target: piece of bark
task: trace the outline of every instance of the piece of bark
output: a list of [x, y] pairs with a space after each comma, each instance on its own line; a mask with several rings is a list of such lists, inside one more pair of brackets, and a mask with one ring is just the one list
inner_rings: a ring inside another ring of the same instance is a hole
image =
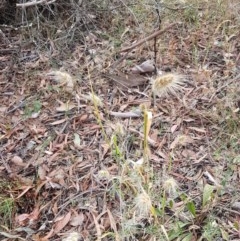
[[141, 75], [137, 74], [126, 74], [119, 72], [117, 73], [119, 74], [104, 74], [104, 77], [106, 77], [111, 80], [115, 82], [120, 86], [122, 87], [129, 88], [138, 86], [142, 85], [148, 81], [148, 80]]

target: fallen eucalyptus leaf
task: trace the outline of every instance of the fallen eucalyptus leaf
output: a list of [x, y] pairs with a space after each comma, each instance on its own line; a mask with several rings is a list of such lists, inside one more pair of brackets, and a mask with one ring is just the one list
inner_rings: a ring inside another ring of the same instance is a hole
[[74, 134], [74, 143], [75, 147], [79, 148], [80, 146], [80, 138], [79, 134], [75, 133]]
[[132, 73], [134, 74], [149, 73], [154, 72], [155, 68], [153, 63], [152, 60], [148, 60], [144, 62], [139, 65], [134, 66], [132, 69]]

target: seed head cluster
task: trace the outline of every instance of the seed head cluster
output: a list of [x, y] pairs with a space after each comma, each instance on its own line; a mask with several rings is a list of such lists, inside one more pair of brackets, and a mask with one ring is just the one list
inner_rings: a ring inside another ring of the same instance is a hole
[[181, 89], [184, 83], [185, 83], [185, 79], [180, 75], [172, 73], [167, 73], [169, 74], [166, 74], [158, 76], [154, 79], [152, 79], [152, 89], [154, 96], [162, 97], [166, 97], [171, 94], [176, 95], [178, 91], [181, 91]]

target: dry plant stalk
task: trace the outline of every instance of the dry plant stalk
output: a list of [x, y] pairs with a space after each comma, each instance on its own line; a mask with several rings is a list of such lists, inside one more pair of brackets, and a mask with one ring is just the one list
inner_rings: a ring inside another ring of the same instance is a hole
[[125, 48], [120, 51], [121, 52], [125, 52], [129, 51], [146, 42], [147, 41], [148, 41], [162, 34], [174, 26], [178, 24], [182, 24], [179, 22], [171, 24], [165, 28], [161, 30], [159, 30], [153, 33], [147, 37], [139, 41], [131, 46]]

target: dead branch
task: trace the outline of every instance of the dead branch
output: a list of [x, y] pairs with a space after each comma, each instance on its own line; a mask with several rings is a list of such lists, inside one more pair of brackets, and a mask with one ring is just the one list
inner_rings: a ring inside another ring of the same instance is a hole
[[24, 8], [32, 6], [35, 6], [41, 4], [48, 5], [53, 3], [57, 0], [46, 1], [48, 0], [40, 0], [38, 1], [33, 1], [25, 3], [17, 4], [16, 5], [17, 8]]
[[161, 30], [159, 30], [155, 32], [149, 36], [139, 41], [131, 46], [125, 48], [119, 51], [120, 53], [123, 52], [129, 51], [146, 42], [147, 41], [148, 41], [156, 37], [157, 36], [162, 34], [171, 28], [176, 25], [181, 24], [181, 22], [179, 22], [171, 24], [165, 28]]

